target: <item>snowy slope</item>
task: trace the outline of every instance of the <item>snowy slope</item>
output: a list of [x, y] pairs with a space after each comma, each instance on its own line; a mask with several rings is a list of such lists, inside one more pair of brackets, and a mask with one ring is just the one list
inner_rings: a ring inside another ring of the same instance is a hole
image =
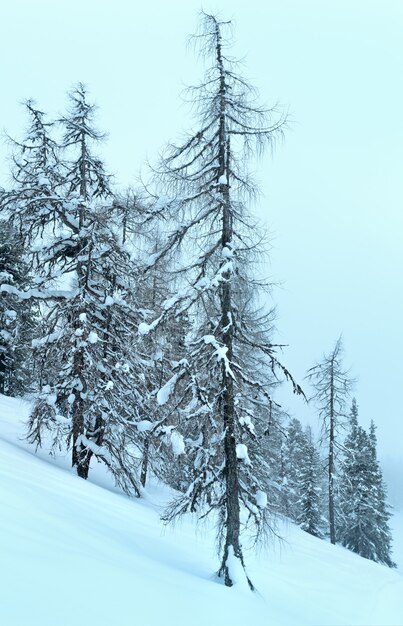
[[[250, 553], [246, 554], [249, 573], [258, 590], [254, 595], [240, 586], [229, 589], [218, 583], [213, 574], [217, 564], [212, 531], [206, 528], [195, 531], [190, 519], [174, 529], [162, 528], [157, 510], [167, 494], [156, 486], [142, 500], [130, 500], [110, 489], [79, 479], [69, 471], [36, 457], [19, 438], [24, 432], [19, 420], [25, 418], [28, 405], [0, 396], [0, 553], [1, 557], [0, 606], [0, 624], [6, 626], [157, 626], [207, 626], [252, 624], [256, 626], [363, 624], [403, 624], [403, 577], [397, 572], [363, 559], [343, 549], [313, 538], [292, 525], [280, 529], [286, 541], [256, 557]], [[108, 480], [100, 474], [97, 481], [108, 487]], [[58, 460], [67, 468], [68, 459]]]

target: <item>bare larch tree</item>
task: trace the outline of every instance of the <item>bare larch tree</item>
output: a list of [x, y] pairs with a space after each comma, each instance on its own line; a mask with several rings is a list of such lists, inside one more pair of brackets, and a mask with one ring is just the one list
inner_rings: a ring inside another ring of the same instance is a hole
[[355, 382], [349, 375], [349, 371], [344, 368], [342, 363], [343, 351], [342, 337], [340, 337], [336, 342], [332, 351], [308, 371], [307, 377], [315, 390], [312, 398], [318, 406], [319, 414], [322, 421], [322, 433], [327, 446], [328, 500], [328, 507], [330, 542], [336, 544], [335, 499], [336, 453], [339, 446], [338, 437], [339, 430], [344, 424], [346, 416], [345, 411], [346, 403]]
[[[171, 230], [163, 246], [151, 255], [150, 268], [169, 257], [175, 269], [175, 279], [183, 286], [163, 304], [161, 317], [141, 326], [140, 333], [155, 331], [171, 314], [177, 318], [187, 312], [193, 329], [186, 337], [186, 355], [177, 365], [176, 373], [161, 390], [157, 398], [162, 404], [170, 394], [175, 395], [177, 409], [188, 424], [184, 434], [188, 459], [192, 459], [192, 478], [186, 491], [168, 510], [166, 518], [170, 519], [186, 511], [200, 511], [201, 518], [211, 511], [218, 511], [222, 555], [219, 573], [227, 586], [232, 586], [238, 577], [237, 570], [245, 572], [240, 536], [245, 512], [245, 524], [254, 523], [255, 537], [261, 536], [267, 526], [265, 483], [259, 471], [262, 450], [253, 421], [258, 416], [268, 416], [274, 375], [277, 370], [291, 380], [289, 373], [278, 361], [270, 338], [272, 334], [272, 315], [259, 312], [261, 282], [253, 278], [252, 269], [261, 246], [261, 231], [249, 213], [246, 202], [256, 195], [256, 186], [244, 168], [248, 158], [255, 156], [282, 134], [285, 118], [274, 109], [267, 110], [255, 105], [256, 92], [237, 72], [237, 63], [225, 53], [229, 42], [224, 37], [231, 25], [211, 15], [202, 14], [201, 28], [195, 39], [205, 59], [213, 59], [202, 84], [189, 90], [191, 103], [198, 113], [199, 131], [192, 133], [181, 146], [170, 145], [156, 172], [164, 198], [157, 202], [155, 212], [160, 219], [162, 213], [179, 225]], [[301, 389], [293, 383], [297, 394]], [[176, 265], [172, 260], [176, 253]]]

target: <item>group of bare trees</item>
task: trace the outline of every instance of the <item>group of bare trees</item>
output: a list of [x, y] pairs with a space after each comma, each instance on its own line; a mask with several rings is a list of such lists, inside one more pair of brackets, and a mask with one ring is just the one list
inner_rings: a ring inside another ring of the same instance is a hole
[[[253, 585], [246, 573], [240, 532], [257, 541], [269, 532], [268, 497], [281, 501], [280, 492], [272, 493], [271, 475], [283, 432], [272, 390], [284, 378], [297, 395], [303, 392], [279, 359], [272, 337], [273, 311], [261, 308], [266, 284], [257, 278], [256, 263], [264, 251], [260, 228], [249, 207], [257, 191], [248, 165], [282, 134], [287, 119], [278, 111], [258, 106], [255, 91], [238, 72], [238, 64], [229, 55], [231, 24], [204, 13], [195, 41], [208, 66], [201, 84], [190, 89], [196, 125], [181, 144], [171, 144], [153, 171], [153, 195], [117, 194], [94, 148], [102, 138], [94, 124], [94, 108], [81, 84], [69, 94], [69, 111], [53, 122], [29, 100], [25, 106], [31, 122], [24, 140], [13, 143], [13, 186], [0, 194], [0, 209], [29, 258], [31, 281], [2, 280], [1, 290], [9, 312], [29, 302], [36, 315], [33, 364], [36, 398], [28, 425], [28, 439], [38, 446], [67, 447], [78, 475], [87, 479], [93, 461], [105, 463], [125, 492], [139, 496], [151, 471], [177, 488], [179, 494], [164, 513], [166, 521], [191, 511], [203, 518], [213, 513], [218, 521], [220, 553], [219, 575], [227, 586], [232, 586], [240, 569], [253, 590]], [[328, 487], [330, 538], [335, 543], [334, 483], [336, 434], [350, 380], [339, 364], [340, 342], [329, 357], [310, 371], [328, 442]], [[310, 433], [303, 439], [310, 462], [303, 475], [305, 495], [318, 496], [313, 480], [318, 462]], [[307, 531], [319, 535], [318, 509], [307, 498], [299, 503], [308, 516]], [[4, 380], [4, 358], [0, 351], [0, 380]]]
[[268, 528], [262, 430], [272, 401], [271, 390], [280, 375], [290, 380], [297, 394], [300, 390], [278, 358], [271, 342], [272, 314], [261, 309], [259, 292], [264, 286], [254, 276], [254, 263], [261, 251], [256, 225], [248, 206], [257, 191], [248, 171], [248, 163], [283, 132], [284, 116], [256, 105], [254, 89], [238, 74], [238, 64], [227, 55], [231, 25], [204, 13], [196, 42], [208, 65], [202, 84], [190, 90], [196, 114], [196, 128], [180, 146], [171, 145], [154, 171], [155, 200], [146, 197], [139, 210], [132, 198], [116, 197], [103, 164], [93, 149], [102, 137], [93, 124], [94, 108], [81, 84], [69, 96], [69, 111], [53, 122], [29, 100], [26, 105], [30, 123], [25, 139], [13, 144], [13, 187], [1, 193], [1, 210], [28, 252], [34, 285], [2, 283], [2, 293], [10, 300], [36, 303], [40, 319], [33, 342], [37, 396], [28, 424], [28, 439], [37, 445], [50, 444], [52, 449], [68, 445], [78, 475], [87, 479], [92, 459], [105, 463], [125, 490], [139, 495], [151, 465], [156, 473], [167, 474], [162, 451], [178, 456], [186, 452], [186, 461], [176, 475], [183, 491], [167, 510], [166, 520], [188, 511], [218, 515], [222, 552], [219, 573], [226, 585], [233, 585], [233, 570], [244, 564], [241, 540], [241, 510], [245, 510], [255, 538], [265, 534]]

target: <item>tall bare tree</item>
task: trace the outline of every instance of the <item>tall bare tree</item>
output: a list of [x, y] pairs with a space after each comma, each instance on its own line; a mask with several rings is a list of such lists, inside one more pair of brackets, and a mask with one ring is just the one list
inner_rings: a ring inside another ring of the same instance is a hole
[[[175, 275], [183, 287], [165, 301], [160, 317], [138, 329], [144, 334], [156, 329], [167, 317], [188, 312], [193, 331], [187, 335], [186, 355], [177, 365], [175, 374], [160, 391], [158, 402], [165, 402], [170, 394], [174, 393], [178, 410], [186, 419], [185, 443], [188, 457], [192, 459], [192, 479], [185, 493], [168, 510], [166, 518], [170, 519], [186, 511], [200, 511], [201, 517], [216, 509], [220, 518], [221, 560], [219, 575], [231, 587], [238, 577], [237, 569], [244, 572], [244, 557], [240, 538], [242, 510], [249, 523], [254, 524], [254, 536], [261, 537], [267, 527], [265, 483], [257, 470], [261, 448], [254, 423], [255, 414], [269, 416], [274, 370], [290, 378], [289, 372], [278, 362], [272, 343], [272, 315], [259, 310], [259, 291], [264, 284], [253, 278], [253, 267], [262, 248], [261, 229], [248, 212], [247, 202], [256, 195], [257, 188], [246, 169], [247, 162], [283, 133], [285, 117], [274, 110], [266, 110], [255, 103], [255, 90], [237, 73], [238, 65], [227, 53], [231, 24], [202, 13], [201, 26], [195, 40], [203, 57], [210, 63], [202, 84], [189, 90], [191, 104], [197, 110], [198, 130], [189, 135], [182, 145], [170, 145], [157, 171], [157, 177], [165, 197], [157, 202], [155, 213], [177, 221], [180, 225], [172, 229], [160, 250], [152, 255], [151, 266], [177, 254]], [[300, 388], [294, 384], [294, 390], [299, 394]]]
[[340, 446], [338, 436], [346, 420], [346, 403], [349, 397], [355, 381], [349, 374], [349, 370], [343, 367], [343, 345], [341, 336], [336, 342], [331, 352], [323, 356], [322, 360], [309, 370], [307, 376], [315, 390], [312, 399], [317, 404], [322, 424], [322, 433], [327, 445], [328, 503], [329, 530], [331, 543], [336, 544], [335, 499], [336, 453]]

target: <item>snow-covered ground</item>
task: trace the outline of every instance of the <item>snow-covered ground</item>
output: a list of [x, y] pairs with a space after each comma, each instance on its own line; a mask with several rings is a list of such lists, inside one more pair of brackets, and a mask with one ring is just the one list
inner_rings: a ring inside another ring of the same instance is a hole
[[[214, 533], [206, 527], [196, 530], [190, 519], [171, 530], [161, 526], [158, 511], [168, 492], [161, 487], [154, 486], [141, 500], [131, 500], [115, 492], [108, 479], [99, 471], [95, 478], [98, 484], [79, 479], [68, 470], [68, 459], [58, 459], [58, 466], [35, 455], [22, 440], [23, 428], [20, 422], [27, 414], [27, 404], [0, 396], [0, 559], [0, 624], [6, 626], [216, 626], [342, 625], [403, 625], [403, 577], [400, 573], [359, 557], [342, 548], [314, 538], [290, 524], [279, 529], [285, 541], [256, 556], [246, 553], [248, 571], [259, 593], [252, 593], [241, 586], [226, 588], [213, 576], [218, 562], [214, 550]], [[396, 537], [396, 560], [403, 562], [403, 515], [396, 515], [394, 522]]]

